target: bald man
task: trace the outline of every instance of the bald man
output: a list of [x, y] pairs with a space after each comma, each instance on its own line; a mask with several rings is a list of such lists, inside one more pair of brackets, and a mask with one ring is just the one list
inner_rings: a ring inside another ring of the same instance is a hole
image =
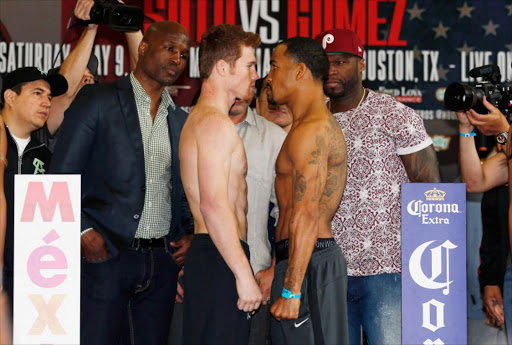
[[189, 52], [189, 38], [185, 29], [176, 22], [165, 21], [151, 24], [139, 46], [137, 66], [133, 73], [117, 82], [85, 86], [66, 113], [52, 163], [52, 173], [82, 174], [81, 249], [82, 253], [81, 312], [81, 344], [118, 344], [122, 337], [122, 344], [163, 344], [166, 340], [175, 298], [177, 277], [193, 233], [192, 219], [181, 182], [178, 151], [181, 130], [187, 115], [176, 106], [165, 88], [176, 80], [186, 65]]

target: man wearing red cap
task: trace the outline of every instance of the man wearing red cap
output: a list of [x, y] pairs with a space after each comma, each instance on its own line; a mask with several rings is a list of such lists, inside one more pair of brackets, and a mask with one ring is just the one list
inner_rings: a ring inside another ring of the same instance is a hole
[[328, 55], [330, 66], [328, 79], [324, 84], [324, 91], [330, 98], [328, 106], [340, 124], [347, 144], [348, 160], [348, 172], [345, 192], [331, 225], [334, 237], [346, 256], [348, 272], [348, 311], [350, 344], [361, 344], [361, 326], [371, 344], [401, 344], [401, 245], [400, 236], [401, 222], [400, 187], [403, 182], [440, 182], [437, 159], [430, 138], [426, 132], [421, 117], [411, 109], [400, 103], [390, 96], [365, 89], [362, 84], [362, 74], [365, 69], [364, 49], [357, 35], [349, 30], [332, 29], [319, 34], [315, 39], [321, 43]]

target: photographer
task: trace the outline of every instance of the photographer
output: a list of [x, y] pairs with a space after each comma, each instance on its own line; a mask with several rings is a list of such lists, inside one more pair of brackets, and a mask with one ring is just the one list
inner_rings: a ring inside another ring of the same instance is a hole
[[[484, 312], [487, 324], [494, 327], [500, 327], [506, 322], [508, 341], [512, 344], [512, 304], [507, 293], [503, 296], [501, 291], [507, 291], [503, 286], [509, 284], [511, 269], [506, 267], [510, 256], [507, 210], [509, 205], [508, 189], [506, 185], [509, 178], [507, 152], [510, 152], [510, 144], [506, 144], [509, 136], [509, 125], [505, 116], [484, 98], [483, 104], [490, 114], [480, 114], [472, 109], [466, 112], [457, 112], [460, 134], [460, 162], [462, 179], [467, 185], [467, 192], [484, 192], [482, 203], [482, 217], [483, 233], [480, 251], [481, 263], [479, 269], [479, 279], [484, 307]], [[473, 130], [475, 126], [485, 135], [496, 135], [500, 149], [497, 154], [481, 162], [476, 149]]]
[[495, 135], [501, 137], [502, 144], [505, 144], [508, 136], [509, 125], [505, 116], [484, 97], [483, 101], [483, 105], [489, 110], [489, 114], [479, 114], [475, 110], [471, 109], [465, 112], [456, 112], [459, 121], [460, 143], [460, 155], [459, 155], [462, 180], [466, 185], [468, 192], [477, 193], [487, 191], [495, 187], [508, 183], [508, 175], [507, 158], [504, 151], [500, 151], [494, 156], [488, 159], [482, 164], [478, 155], [475, 142], [476, 133], [472, 132], [475, 126], [483, 135]]
[[[52, 101], [52, 108], [47, 122], [47, 126], [50, 137], [54, 135], [60, 127], [64, 118], [64, 113], [70, 105], [83, 86], [87, 84], [93, 84], [97, 78], [97, 62], [96, 58], [92, 52], [99, 24], [87, 24], [84, 28], [82, 33], [77, 43], [73, 49], [63, 62], [59, 69], [59, 74], [63, 75], [68, 82], [69, 88], [66, 94], [56, 97]], [[135, 32], [124, 32], [128, 46], [130, 65], [130, 69], [134, 70], [136, 65], [138, 53], [138, 48], [139, 44], [142, 39], [142, 34], [140, 30]], [[80, 21], [88, 21], [91, 19], [90, 14], [91, 10], [95, 3], [95, 0], [78, 0], [74, 9], [73, 13], [76, 19]], [[45, 138], [40, 138], [48, 145], [48, 140]]]

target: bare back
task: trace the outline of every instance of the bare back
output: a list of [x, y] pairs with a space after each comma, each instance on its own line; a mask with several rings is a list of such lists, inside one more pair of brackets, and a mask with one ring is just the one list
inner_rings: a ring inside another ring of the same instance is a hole
[[[331, 113], [326, 110], [315, 114], [308, 114], [297, 125], [292, 127], [284, 143], [276, 162], [276, 174], [275, 187], [280, 211], [280, 215], [276, 231], [276, 241], [289, 238], [291, 224], [305, 218], [296, 213], [306, 213], [307, 217], [316, 219], [318, 226], [317, 238], [332, 238], [331, 227], [331, 222], [340, 202], [346, 182], [347, 172], [346, 146], [340, 126]], [[300, 222], [297, 227], [301, 227]]]
[[246, 183], [247, 161], [243, 144], [231, 120], [214, 107], [208, 106], [202, 106], [198, 104], [191, 111], [181, 133], [179, 152], [182, 181], [194, 220], [195, 233], [209, 233], [212, 226], [217, 227], [219, 231], [225, 231], [220, 224], [208, 223], [205, 219], [212, 209], [225, 213], [226, 227], [233, 216], [235, 222], [239, 238], [245, 240], [247, 236], [246, 214], [247, 210], [247, 187]]

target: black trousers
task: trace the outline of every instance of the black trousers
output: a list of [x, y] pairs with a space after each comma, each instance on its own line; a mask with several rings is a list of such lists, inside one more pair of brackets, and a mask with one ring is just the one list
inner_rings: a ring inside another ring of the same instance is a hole
[[[183, 344], [189, 345], [202, 344], [230, 344], [243, 345], [248, 343], [250, 324], [251, 318], [249, 314], [238, 309], [237, 305], [238, 297], [235, 278], [208, 234], [195, 234], [186, 259], [186, 265], [184, 277], [184, 287], [185, 291], [184, 304], [183, 335]], [[241, 241], [244, 251], [249, 259], [249, 247], [245, 242]]]

